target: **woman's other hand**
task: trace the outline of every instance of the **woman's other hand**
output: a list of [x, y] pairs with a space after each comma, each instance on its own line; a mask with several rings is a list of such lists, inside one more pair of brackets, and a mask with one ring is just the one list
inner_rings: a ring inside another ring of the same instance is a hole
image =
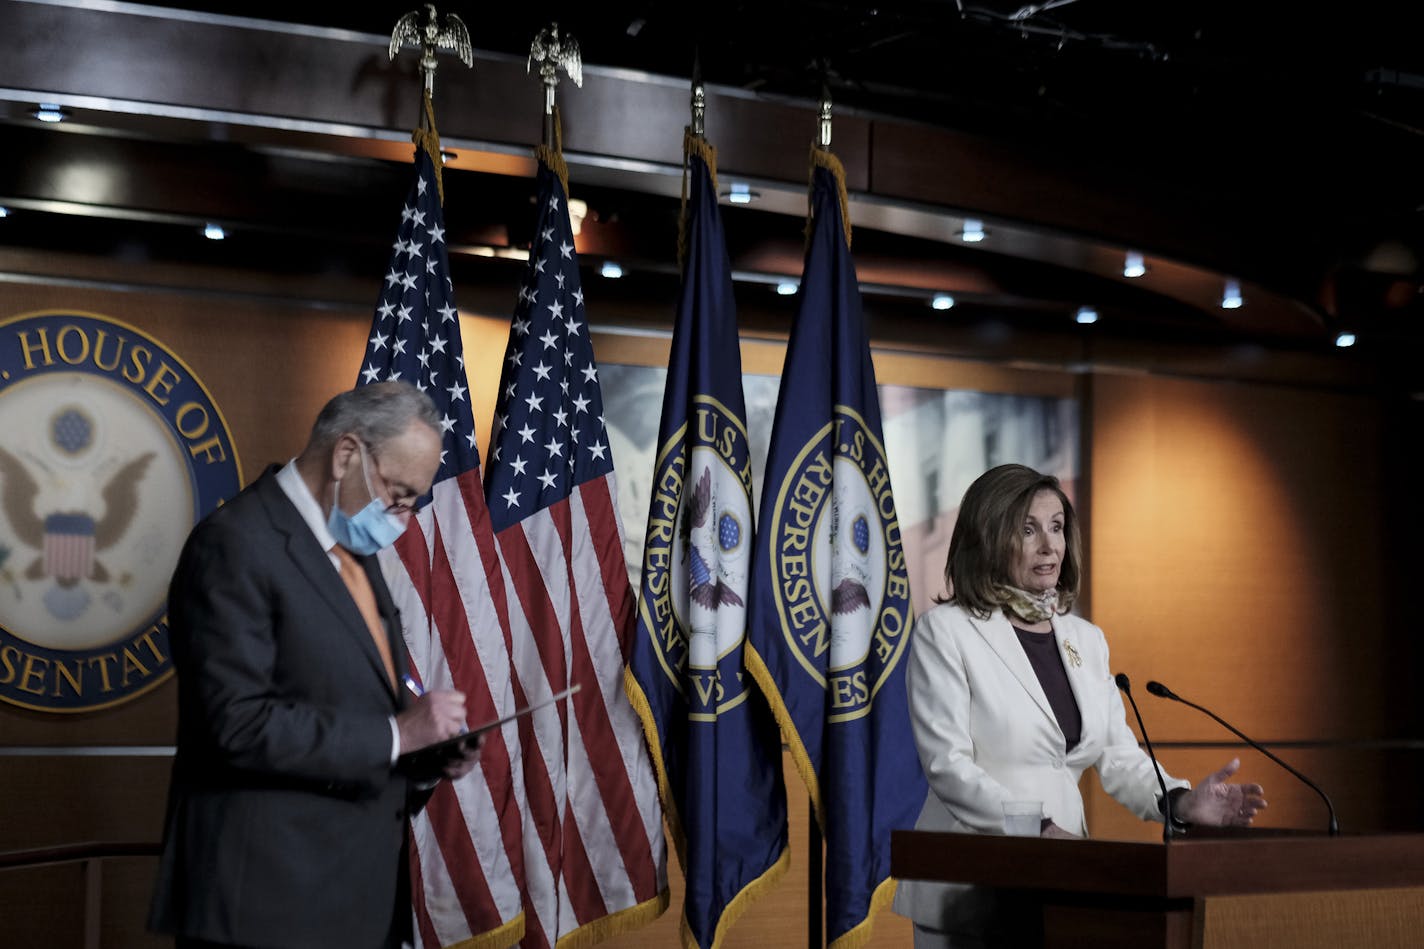
[[1040, 836], [1043, 838], [1062, 839], [1080, 839], [1077, 835], [1065, 830], [1054, 823], [1050, 821], [1043, 829]]
[[1191, 823], [1209, 826], [1248, 826], [1259, 811], [1267, 806], [1261, 785], [1255, 784], [1233, 784], [1226, 781], [1239, 769], [1240, 761], [1234, 758], [1222, 768], [1206, 777], [1195, 787], [1177, 799], [1173, 808], [1176, 818]]

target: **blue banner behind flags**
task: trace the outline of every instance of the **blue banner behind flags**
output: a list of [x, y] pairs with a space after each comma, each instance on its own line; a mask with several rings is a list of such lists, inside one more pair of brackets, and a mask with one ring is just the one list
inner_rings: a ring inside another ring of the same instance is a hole
[[743, 909], [780, 877], [789, 863], [781, 747], [774, 720], [742, 663], [753, 536], [751, 470], [732, 284], [710, 161], [716, 160], [710, 146], [689, 136], [689, 240], [665, 392], [643, 565], [637, 634], [626, 687], [640, 714], [659, 774], [660, 788], [687, 882], [681, 936], [685, 948], [714, 949]]
[[768, 457], [749, 611], [747, 665], [769, 696], [812, 798], [826, 844], [826, 934], [834, 949], [860, 946], [869, 938], [870, 916], [893, 896], [889, 848], [891, 829], [912, 827], [927, 791], [909, 725], [903, 663], [911, 620], [908, 579], [882, 435], [878, 397], [855, 272], [845, 232], [839, 162], [818, 152], [812, 185], [812, 230], [800, 286], [799, 310], [788, 346]]

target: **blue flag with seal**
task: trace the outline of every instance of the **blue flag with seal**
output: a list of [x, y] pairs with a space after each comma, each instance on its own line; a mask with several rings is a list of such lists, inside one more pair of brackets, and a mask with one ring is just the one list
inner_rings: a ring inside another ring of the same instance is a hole
[[912, 616], [907, 572], [882, 436], [879, 402], [849, 240], [843, 169], [831, 153], [813, 148], [810, 235], [800, 287], [798, 312], [787, 349], [767, 464], [749, 610], [747, 665], [769, 699], [809, 792], [825, 841], [826, 936], [833, 949], [859, 947], [869, 939], [871, 916], [893, 897], [889, 847], [891, 829], [912, 828], [927, 791], [910, 729], [903, 663]]
[[785, 791], [778, 727], [743, 663], [753, 538], [752, 480], [730, 266], [717, 205], [714, 149], [689, 131], [684, 142], [691, 192], [685, 211], [688, 244], [662, 413], [642, 572], [637, 634], [624, 687], [641, 717], [657, 770], [665, 812], [687, 882], [680, 938], [685, 949], [715, 949], [744, 908], [779, 879], [789, 864]]

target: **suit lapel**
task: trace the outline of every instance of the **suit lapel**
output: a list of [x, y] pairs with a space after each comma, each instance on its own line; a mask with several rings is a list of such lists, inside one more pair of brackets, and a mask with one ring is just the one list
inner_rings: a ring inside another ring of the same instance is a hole
[[1043, 713], [1053, 728], [1061, 733], [1061, 729], [1035, 672], [1008, 619], [1001, 613], [995, 613], [987, 620], [971, 620], [981, 635], [1017, 680], [1027, 694]]
[[[275, 468], [270, 470], [257, 482], [256, 487], [275, 529], [284, 536], [287, 555], [309, 585], [340, 621], [340, 626], [354, 638], [356, 648], [367, 658], [369, 666], [383, 684], [387, 693], [398, 702], [399, 698], [388, 678], [385, 667], [364, 618], [340, 574], [275, 479]], [[378, 604], [389, 633], [388, 596], [383, 606], [384, 585], [372, 581]]]

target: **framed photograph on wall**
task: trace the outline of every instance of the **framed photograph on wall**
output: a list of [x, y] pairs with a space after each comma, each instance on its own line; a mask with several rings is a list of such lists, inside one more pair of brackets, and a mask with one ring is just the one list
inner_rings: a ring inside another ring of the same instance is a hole
[[[1081, 472], [1079, 406], [1069, 374], [988, 367], [933, 356], [875, 354], [886, 449], [908, 566], [914, 610], [921, 613], [945, 592], [943, 567], [960, 499], [972, 480], [988, 468], [1013, 461], [1059, 477], [1071, 499]], [[666, 358], [658, 362], [658, 346], [610, 334], [596, 340], [605, 413], [617, 476], [626, 562], [635, 590], [639, 582], [664, 388], [667, 380]], [[744, 386], [754, 482], [753, 498], [759, 501], [778, 392], [783, 345], [752, 341], [743, 345]]]

